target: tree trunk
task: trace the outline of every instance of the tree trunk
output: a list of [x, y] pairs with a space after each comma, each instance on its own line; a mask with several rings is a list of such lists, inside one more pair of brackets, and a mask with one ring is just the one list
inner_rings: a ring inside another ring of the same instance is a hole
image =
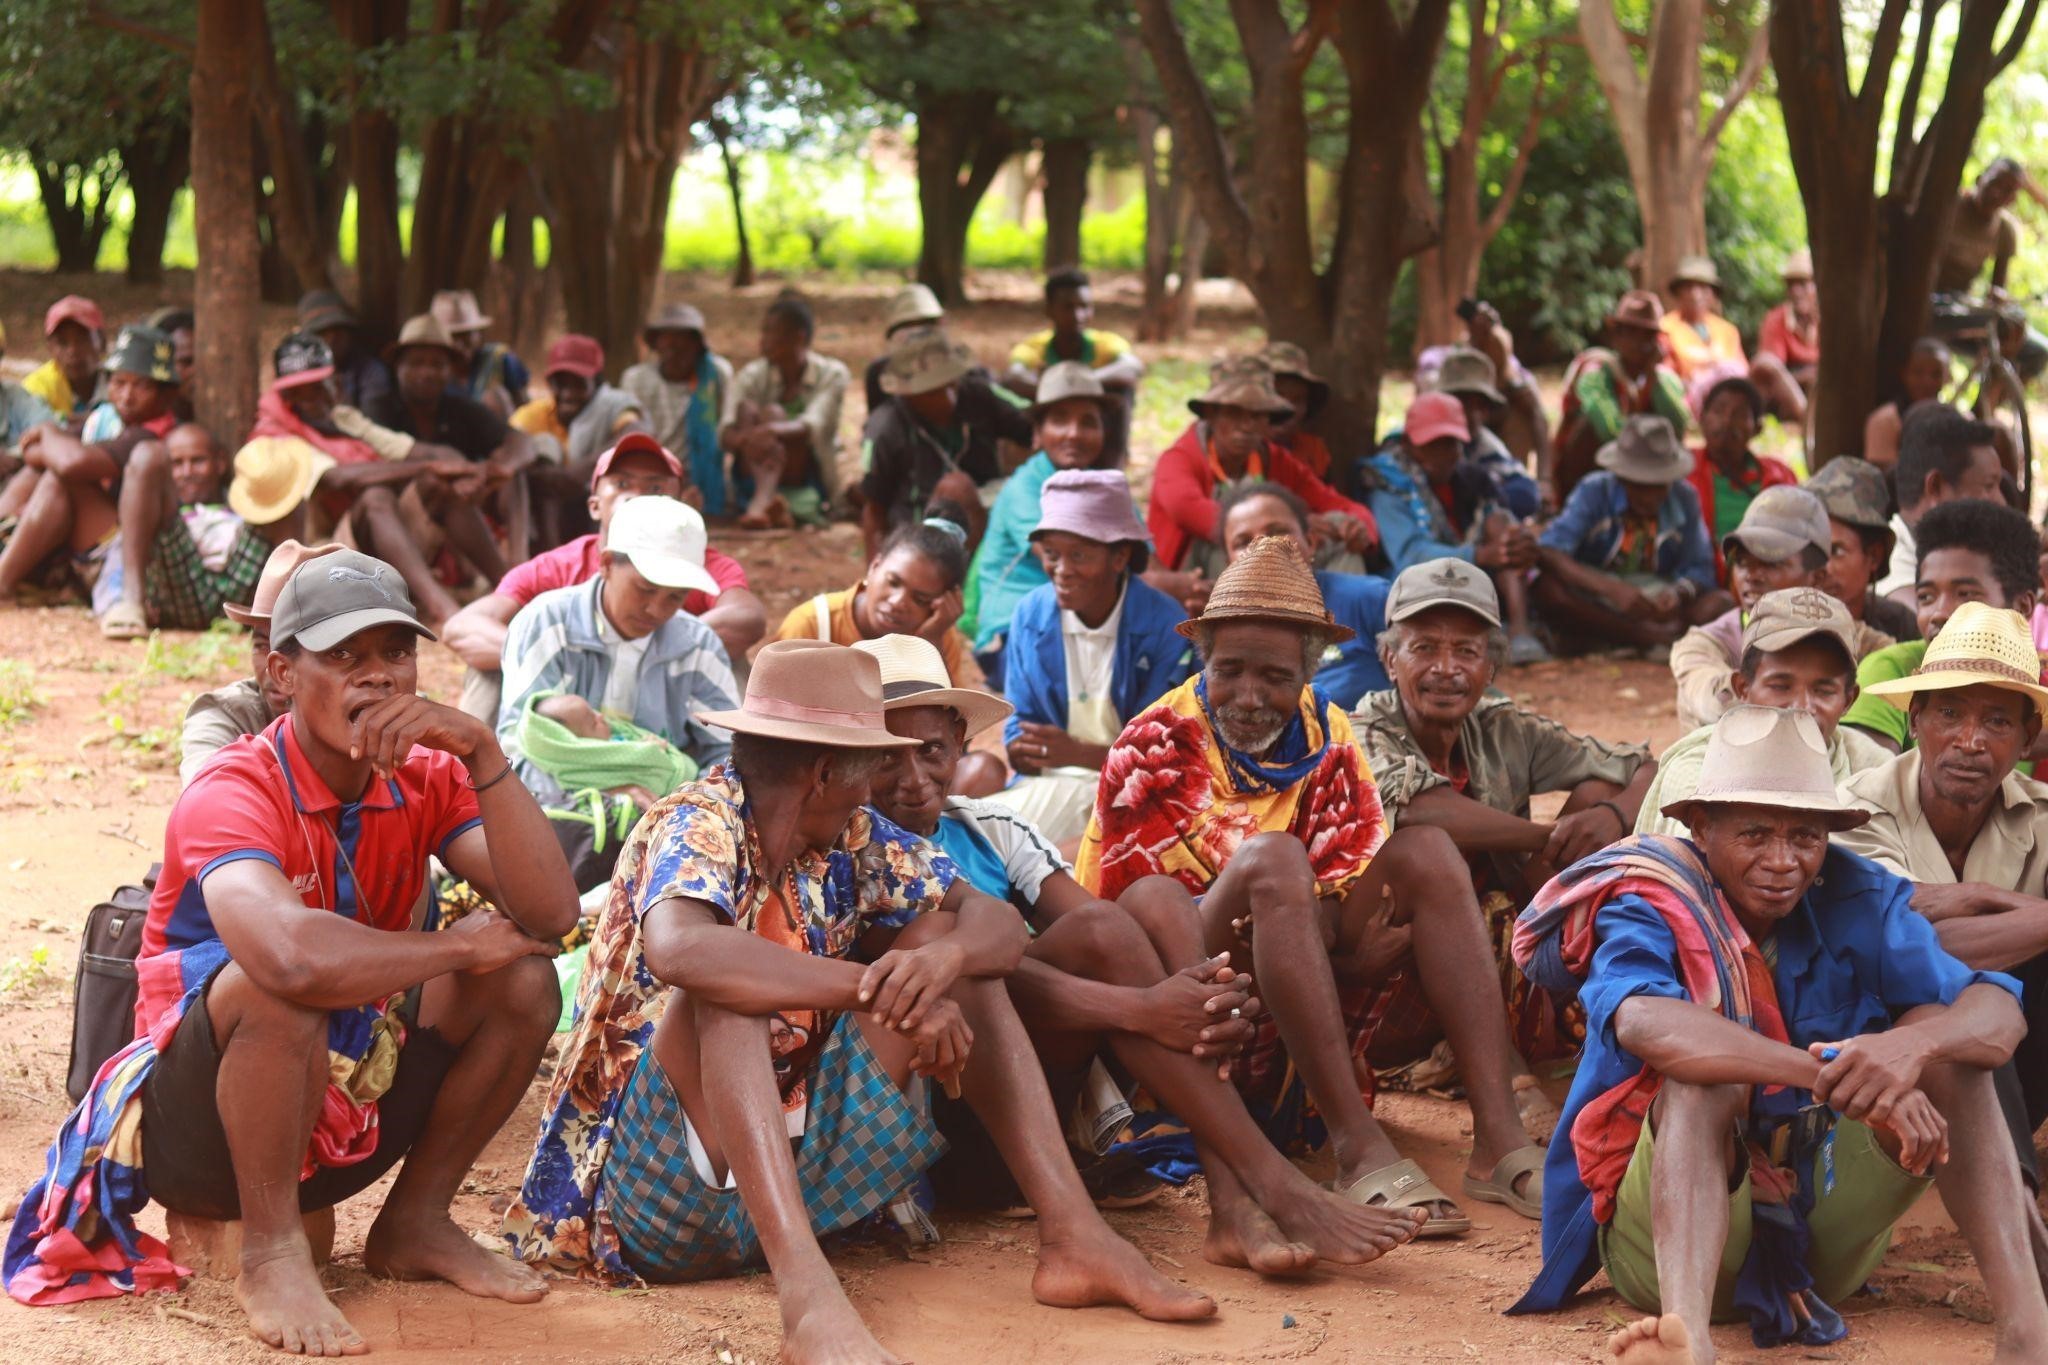
[[1042, 199], [1046, 226], [1043, 263], [1047, 272], [1082, 264], [1081, 225], [1087, 198], [1088, 178], [1093, 155], [1092, 143], [1082, 136], [1046, 140], [1042, 156]]
[[921, 92], [917, 104], [916, 162], [922, 232], [918, 276], [948, 306], [965, 303], [964, 280], [967, 235], [976, 208], [1014, 146], [1014, 133], [996, 117], [996, 96], [984, 93], [932, 95]]
[[194, 403], [199, 420], [231, 447], [238, 445], [252, 424], [259, 377], [259, 336], [257, 188], [254, 170], [252, 74], [265, 56], [259, 50], [267, 31], [258, 0], [198, 0], [194, 61], [190, 84], [195, 235], [198, 261], [194, 284], [197, 348]]
[[90, 273], [96, 269], [99, 251], [110, 222], [110, 201], [122, 179], [118, 161], [104, 161], [91, 167], [61, 165], [33, 157], [38, 186], [57, 257], [56, 273]]
[[[355, 64], [349, 66], [348, 170], [356, 191], [357, 308], [370, 344], [390, 339], [399, 327], [405, 257], [399, 225], [399, 192], [396, 169], [401, 136], [393, 118], [361, 95]], [[384, 43], [401, 40], [406, 25], [406, 0], [334, 0], [333, 13], [338, 30], [358, 59]]]
[[131, 284], [152, 286], [163, 282], [162, 258], [177, 191], [183, 186], [189, 173], [190, 129], [182, 123], [123, 150], [122, 156], [133, 198], [133, 210], [127, 246], [126, 277]]
[[730, 144], [732, 128], [723, 118], [714, 118], [710, 123], [717, 139], [732, 207], [737, 247], [732, 283], [734, 288], [745, 288], [754, 283], [756, 274], [744, 213], [741, 174]]
[[271, 228], [271, 238], [287, 274], [278, 293], [293, 301], [304, 291], [332, 288], [316, 199], [317, 172], [298, 113], [294, 92], [283, 84], [262, 6], [256, 6], [256, 22], [265, 25], [257, 45], [258, 65], [252, 73], [255, 110], [271, 189], [266, 198], [266, 212]]
[[483, 306], [496, 321], [500, 333], [519, 355], [541, 355], [545, 334], [545, 282], [537, 264], [534, 222], [539, 210], [539, 199], [530, 179], [516, 190], [504, 216], [500, 255], [493, 272], [493, 287]]
[[1183, 187], [1178, 197], [1177, 234], [1179, 242], [1178, 280], [1167, 305], [1164, 339], [1185, 339], [1192, 333], [1198, 314], [1198, 292], [1210, 243], [1209, 229], [1191, 194]]

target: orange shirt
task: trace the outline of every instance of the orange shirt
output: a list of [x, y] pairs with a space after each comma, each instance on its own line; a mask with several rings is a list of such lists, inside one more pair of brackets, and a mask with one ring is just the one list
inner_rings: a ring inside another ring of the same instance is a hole
[[1673, 310], [1662, 318], [1661, 329], [1675, 369], [1683, 380], [1690, 382], [1698, 372], [1716, 364], [1731, 362], [1747, 366], [1747, 358], [1740, 336], [1733, 324], [1716, 314], [1709, 313], [1697, 327], [1685, 321], [1679, 311]]

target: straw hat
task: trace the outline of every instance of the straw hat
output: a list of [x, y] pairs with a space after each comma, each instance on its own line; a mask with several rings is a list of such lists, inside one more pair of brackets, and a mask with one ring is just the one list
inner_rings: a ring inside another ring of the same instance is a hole
[[1684, 478], [1693, 470], [1694, 458], [1682, 444], [1666, 419], [1656, 414], [1637, 414], [1629, 417], [1614, 440], [1601, 447], [1596, 455], [1596, 464], [1628, 482], [1669, 486]]
[[254, 591], [251, 603], [246, 607], [232, 603], [225, 604], [223, 610], [229, 618], [243, 625], [268, 627], [276, 602], [286, 583], [299, 566], [309, 560], [344, 550], [344, 545], [332, 542], [310, 547], [294, 539], [288, 539], [275, 547], [266, 561]]
[[670, 303], [656, 310], [643, 325], [642, 338], [649, 346], [653, 345], [655, 334], [666, 331], [687, 331], [697, 333], [700, 341], [704, 338], [706, 322], [701, 310], [684, 303]]
[[1201, 617], [1179, 623], [1175, 629], [1186, 638], [1195, 639], [1199, 628], [1235, 621], [1261, 621], [1321, 631], [1335, 644], [1353, 639], [1356, 633], [1331, 618], [1314, 574], [1291, 536], [1266, 536], [1255, 541], [1224, 569], [1217, 579]]
[[892, 634], [858, 642], [850, 647], [874, 658], [879, 666], [885, 711], [929, 706], [950, 708], [960, 715], [969, 738], [1006, 719], [1016, 709], [1009, 701], [981, 690], [953, 687], [940, 651], [926, 639], [912, 635]]
[[892, 297], [885, 312], [885, 337], [906, 326], [934, 324], [943, 320], [944, 310], [936, 295], [928, 286], [918, 283], [905, 285]]
[[1716, 721], [1692, 795], [1661, 807], [1664, 815], [1689, 824], [1702, 805], [1745, 805], [1813, 812], [1825, 816], [1828, 827], [1837, 832], [1866, 824], [1871, 813], [1845, 804], [1837, 794], [1826, 744], [1813, 717], [1805, 712], [1737, 703]]
[[1083, 398], [1093, 400], [1105, 413], [1113, 400], [1089, 366], [1079, 361], [1060, 361], [1047, 368], [1039, 379], [1036, 398], [1026, 411], [1030, 419], [1036, 424], [1053, 405], [1070, 399]]
[[262, 436], [251, 439], [235, 456], [233, 478], [226, 498], [231, 510], [252, 526], [274, 524], [302, 504], [310, 495], [320, 478], [336, 464], [333, 458], [299, 437]]
[[1960, 606], [1929, 645], [1917, 670], [1905, 677], [1871, 684], [1863, 689], [1866, 694], [1884, 697], [1903, 711], [1913, 693], [1985, 685], [2022, 693], [2031, 700], [2038, 714], [2048, 714], [2048, 688], [2040, 684], [2041, 659], [2034, 649], [2028, 620], [2017, 612], [1976, 600]]
[[1718, 272], [1712, 260], [1704, 255], [1688, 255], [1680, 258], [1668, 285], [1671, 291], [1684, 284], [1704, 284], [1719, 294], [1721, 287]]
[[491, 325], [492, 319], [482, 313], [474, 293], [468, 290], [442, 290], [435, 294], [430, 305], [431, 313], [451, 335], [481, 331]]
[[1787, 282], [1813, 281], [1815, 277], [1812, 256], [1808, 248], [1802, 247], [1790, 253], [1781, 268], [1781, 279]]
[[1053, 474], [1042, 487], [1040, 519], [1027, 538], [1035, 541], [1039, 535], [1050, 532], [1064, 532], [1107, 545], [1126, 543], [1132, 545], [1131, 573], [1143, 572], [1151, 549], [1147, 529], [1138, 516], [1126, 474], [1116, 470], [1062, 470]]
[[433, 347], [446, 352], [454, 365], [460, 367], [467, 364], [467, 360], [456, 346], [449, 331], [434, 314], [422, 314], [409, 319], [403, 326], [397, 340], [387, 349], [386, 359], [395, 364], [406, 350], [416, 347]]
[[1278, 394], [1273, 384], [1273, 371], [1262, 357], [1246, 355], [1226, 358], [1212, 367], [1209, 388], [1202, 394], [1188, 400], [1188, 407], [1200, 418], [1207, 419], [1215, 407], [1233, 407], [1268, 415], [1275, 420], [1283, 420], [1292, 413], [1292, 407]]
[[742, 706], [736, 710], [697, 712], [694, 717], [704, 725], [768, 738], [840, 748], [870, 749], [915, 747], [916, 741], [896, 736], [887, 731], [879, 665], [872, 655], [825, 641], [800, 639], [770, 642], [754, 659]]
[[1287, 375], [1303, 381], [1310, 389], [1306, 416], [1312, 418], [1326, 405], [1330, 392], [1330, 386], [1326, 380], [1313, 371], [1304, 348], [1287, 341], [1270, 341], [1259, 356], [1276, 376]]
[[881, 381], [882, 390], [892, 395], [910, 396], [933, 391], [957, 382], [974, 368], [974, 355], [965, 345], [954, 341], [939, 326], [925, 326], [906, 331], [893, 340]]

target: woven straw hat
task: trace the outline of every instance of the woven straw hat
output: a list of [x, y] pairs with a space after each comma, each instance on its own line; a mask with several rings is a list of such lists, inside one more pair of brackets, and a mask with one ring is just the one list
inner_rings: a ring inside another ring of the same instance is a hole
[[1238, 356], [1224, 359], [1212, 367], [1209, 388], [1202, 394], [1188, 400], [1188, 407], [1200, 418], [1208, 419], [1214, 407], [1235, 407], [1253, 412], [1266, 413], [1275, 420], [1284, 420], [1292, 411], [1291, 405], [1279, 395], [1273, 384], [1273, 370], [1260, 356]]
[[975, 362], [971, 349], [951, 339], [940, 326], [924, 326], [904, 331], [892, 340], [888, 360], [881, 379], [882, 390], [893, 395], [909, 396], [929, 392], [957, 382], [973, 369]]
[[1015, 708], [1008, 700], [980, 690], [953, 687], [941, 653], [928, 641], [918, 636], [892, 634], [855, 643], [851, 648], [872, 656], [879, 665], [885, 711], [927, 706], [950, 708], [960, 715], [970, 738], [1011, 715]]
[[1976, 600], [1960, 606], [1929, 645], [1918, 668], [1906, 677], [1870, 684], [1863, 692], [1882, 697], [1905, 710], [1913, 693], [1986, 685], [2022, 693], [2031, 700], [2038, 714], [2048, 714], [2048, 688], [2040, 684], [2041, 659], [2034, 649], [2028, 620], [2017, 612]]
[[233, 477], [226, 497], [230, 509], [252, 526], [272, 524], [290, 513], [308, 498], [321, 477], [335, 466], [333, 458], [301, 438], [290, 436], [262, 436], [253, 438], [237, 452], [233, 462]]
[[1843, 831], [1867, 823], [1871, 813], [1848, 805], [1838, 797], [1825, 742], [1814, 718], [1805, 712], [1739, 704], [1730, 707], [1715, 724], [1692, 795], [1661, 807], [1664, 815], [1688, 824], [1700, 805], [1745, 805], [1813, 812], [1825, 816], [1830, 830]]
[[1810, 249], [1802, 247], [1790, 253], [1781, 268], [1781, 279], [1787, 282], [1806, 281], [1813, 281], [1815, 277], [1812, 255]]
[[1180, 623], [1175, 629], [1186, 638], [1195, 639], [1198, 628], [1236, 621], [1261, 621], [1321, 631], [1335, 644], [1353, 639], [1356, 632], [1336, 622], [1328, 612], [1319, 585], [1292, 537], [1268, 536], [1256, 540], [1225, 568], [1217, 579], [1201, 617]]
[[831, 747], [869, 749], [915, 747], [915, 741], [893, 735], [887, 731], [879, 666], [872, 655], [823, 640], [796, 639], [771, 642], [754, 658], [742, 706], [735, 710], [696, 712], [695, 719], [706, 725], [745, 734]]

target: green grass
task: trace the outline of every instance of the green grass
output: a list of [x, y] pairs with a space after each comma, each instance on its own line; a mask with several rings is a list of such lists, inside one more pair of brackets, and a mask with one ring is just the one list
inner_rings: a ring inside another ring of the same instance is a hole
[[168, 639], [161, 631], [151, 633], [139, 671], [145, 675], [188, 681], [214, 681], [225, 671], [234, 671], [245, 666], [250, 637], [245, 628], [229, 620], [216, 619], [205, 632]]
[[0, 731], [11, 729], [43, 704], [45, 699], [37, 685], [37, 675], [31, 666], [19, 660], [0, 658]]

